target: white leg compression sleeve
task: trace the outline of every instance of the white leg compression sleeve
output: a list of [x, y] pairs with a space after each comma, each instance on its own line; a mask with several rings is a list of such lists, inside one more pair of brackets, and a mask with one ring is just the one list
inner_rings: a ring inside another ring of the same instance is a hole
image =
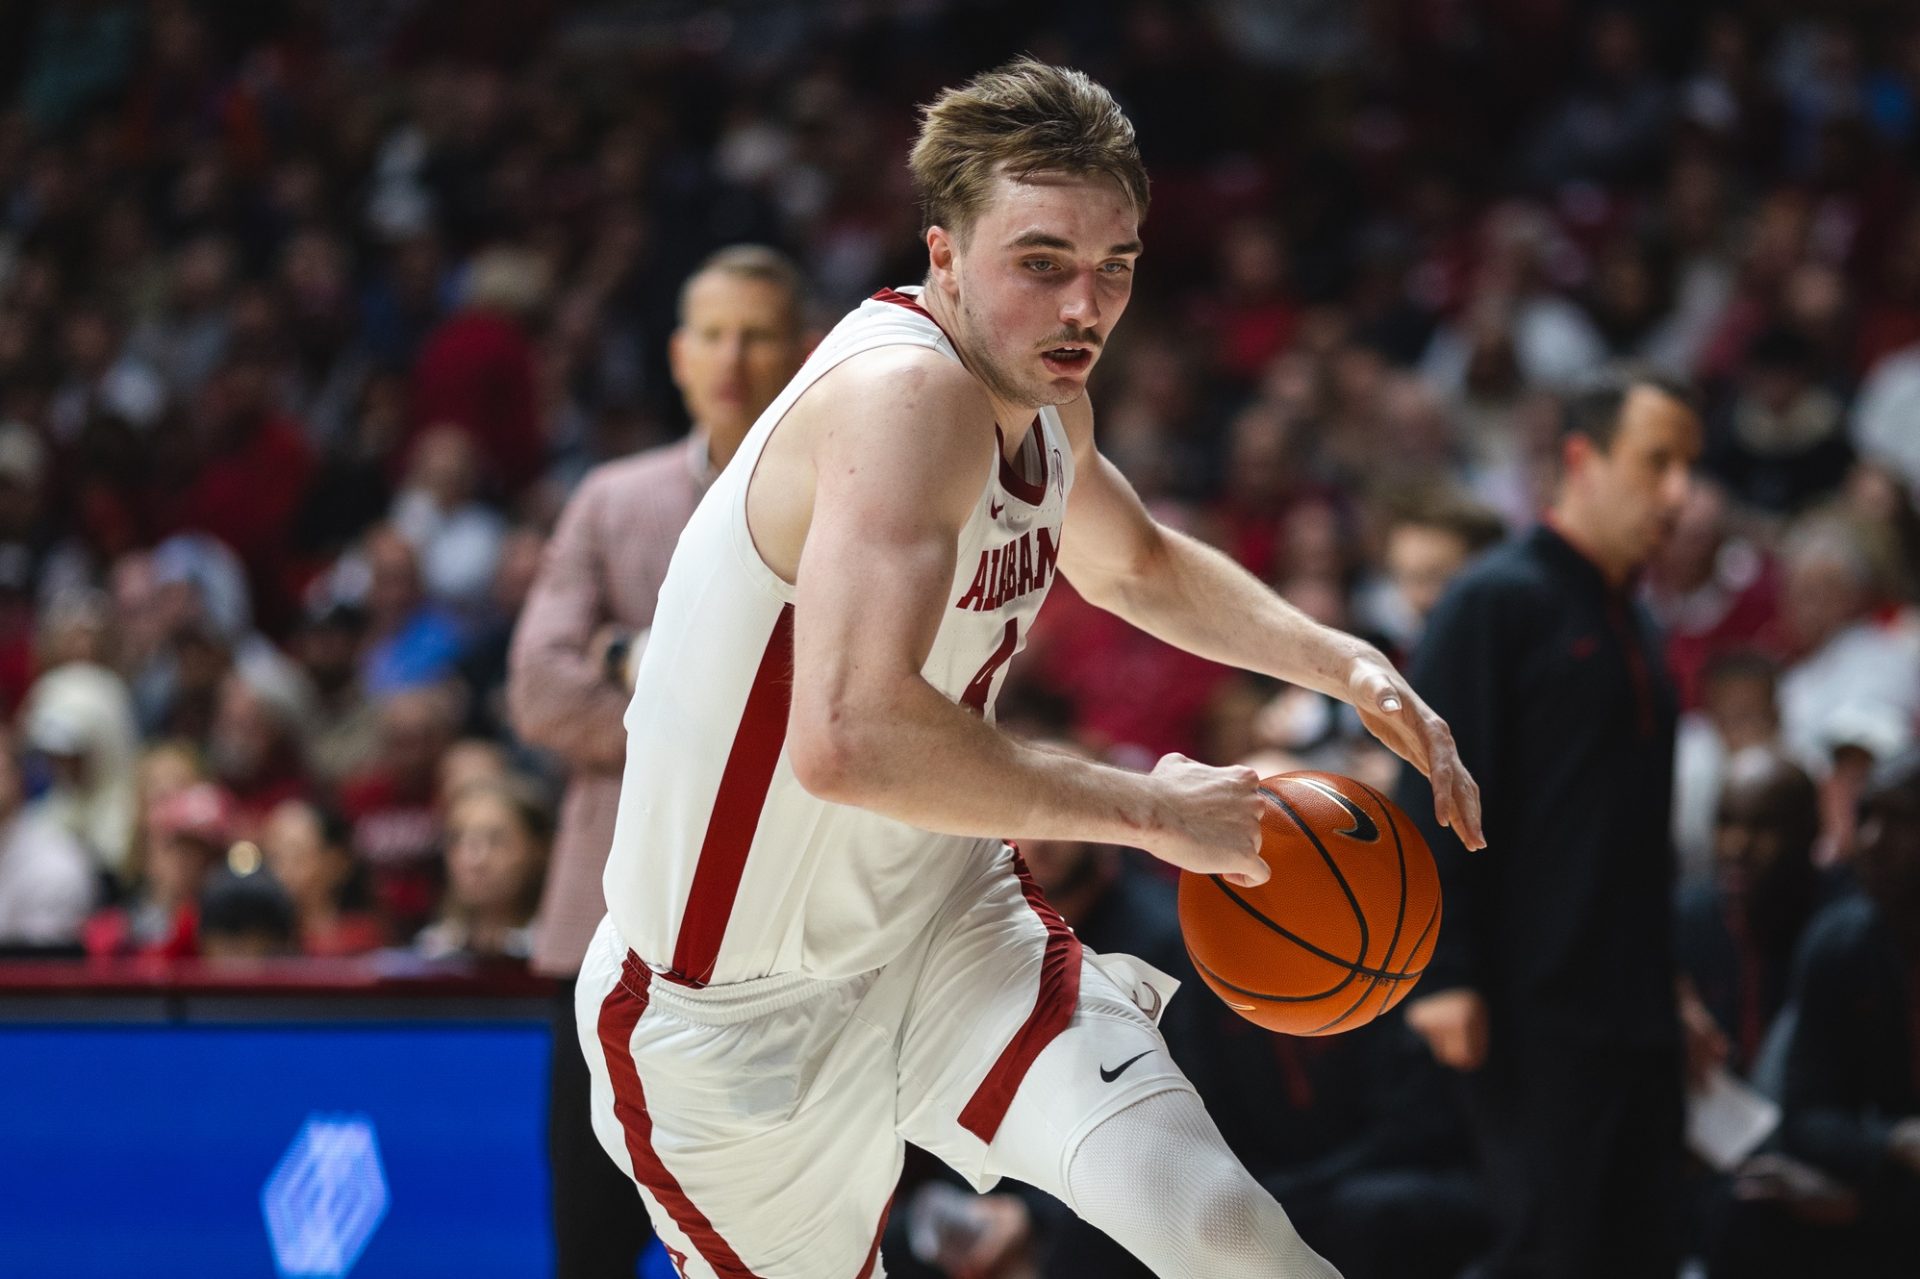
[[1111, 1236], [1164, 1279], [1339, 1279], [1338, 1272], [1300, 1239], [1283, 1209], [1237, 1161], [1196, 1095], [1183, 1089], [1159, 1092], [1113, 1115], [1088, 1132], [1067, 1168], [1067, 1201], [1083, 1218]]

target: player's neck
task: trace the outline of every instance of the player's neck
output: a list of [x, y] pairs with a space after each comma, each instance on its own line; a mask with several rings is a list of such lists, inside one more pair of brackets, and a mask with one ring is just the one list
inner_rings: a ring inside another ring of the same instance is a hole
[[920, 294], [921, 305], [949, 337], [962, 364], [981, 384], [986, 393], [1010, 457], [1017, 452], [1041, 406], [1021, 404], [999, 393], [992, 380], [982, 375], [980, 362], [973, 357], [962, 341], [963, 330], [957, 310], [943, 293], [926, 282]]

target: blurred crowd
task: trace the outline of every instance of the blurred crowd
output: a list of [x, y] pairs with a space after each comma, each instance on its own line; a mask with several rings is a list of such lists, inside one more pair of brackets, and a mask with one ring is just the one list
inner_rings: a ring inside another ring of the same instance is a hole
[[[1845, 898], [1871, 776], [1914, 744], [1920, 689], [1920, 15], [1903, 3], [1601, 4], [1564, 0], [1284, 0], [977, 2], [568, 3], [563, 0], [43, 0], [0, 6], [0, 713], [0, 948], [95, 954], [344, 954], [400, 946], [435, 955], [525, 956], [563, 772], [511, 734], [503, 691], [510, 637], [562, 505], [586, 471], [687, 429], [665, 356], [680, 282], [708, 251], [743, 240], [780, 246], [804, 267], [816, 329], [880, 286], [917, 282], [925, 267], [903, 158], [918, 101], [1020, 49], [1083, 67], [1113, 89], [1136, 123], [1155, 189], [1137, 293], [1093, 387], [1103, 445], [1163, 519], [1216, 542], [1310, 613], [1407, 656], [1447, 581], [1478, 551], [1532, 524], [1552, 481], [1559, 393], [1608, 360], [1638, 359], [1701, 387], [1709, 436], [1700, 484], [1643, 583], [1684, 700], [1674, 825], [1704, 987], [1745, 1065], [1758, 1060], [1818, 895]], [[1342, 705], [1173, 652], [1088, 607], [1060, 584], [1000, 705], [1003, 721], [1129, 763], [1179, 749], [1202, 759], [1327, 768], [1389, 785], [1394, 767]], [[1356, 1078], [1332, 1056], [1261, 1041], [1222, 1050], [1275, 1055], [1293, 1110]], [[1769, 829], [1798, 859], [1775, 880], [1729, 851], [1728, 825]], [[1821, 1188], [1863, 1194], [1860, 1169], [1830, 1159]], [[1748, 921], [1745, 894], [1787, 892]], [[1764, 998], [1735, 978], [1764, 970]]]

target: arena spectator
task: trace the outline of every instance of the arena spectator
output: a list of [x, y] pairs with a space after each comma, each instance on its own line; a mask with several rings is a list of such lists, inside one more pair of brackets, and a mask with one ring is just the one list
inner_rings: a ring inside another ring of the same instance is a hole
[[364, 611], [351, 605], [334, 603], [309, 612], [289, 639], [289, 653], [312, 693], [311, 705], [303, 729], [307, 758], [316, 781], [330, 786], [372, 764], [379, 748], [379, 707], [367, 694], [361, 679], [361, 649], [367, 626]]
[[273, 368], [263, 352], [238, 349], [229, 352], [201, 389], [195, 405], [194, 466], [184, 485], [162, 498], [161, 522], [170, 530], [194, 530], [210, 534], [235, 551], [247, 567], [249, 585], [263, 617], [273, 623], [283, 618], [292, 601], [292, 585], [286, 578], [295, 519], [315, 464], [302, 428], [273, 402]]
[[199, 895], [197, 908], [199, 952], [208, 961], [231, 963], [297, 954], [295, 906], [284, 889], [272, 876], [258, 871], [243, 875], [222, 868], [211, 875]]
[[415, 432], [447, 422], [469, 434], [483, 462], [487, 481], [514, 495], [544, 471], [544, 428], [537, 415], [535, 352], [524, 322], [543, 302], [548, 285], [544, 263], [532, 252], [501, 246], [479, 253], [467, 269], [461, 308], [426, 339], [413, 369], [410, 414]]
[[11, 734], [0, 730], [0, 949], [69, 947], [78, 944], [82, 927], [97, 902], [101, 880], [95, 859], [70, 832], [27, 809], [24, 783]]
[[432, 959], [458, 955], [472, 958], [526, 961], [532, 951], [531, 923], [535, 914], [554, 829], [551, 811], [530, 783], [516, 777], [503, 781], [474, 783], [454, 797], [446, 818], [446, 895], [440, 918], [420, 932], [414, 943], [416, 951]]
[[371, 529], [362, 540], [358, 561], [346, 561], [348, 579], [360, 579], [341, 588], [350, 593], [357, 587], [368, 617], [368, 634], [362, 652], [361, 681], [374, 697], [440, 680], [453, 673], [468, 639], [457, 618], [424, 596], [417, 554], [410, 543], [389, 524]]
[[163, 299], [136, 324], [128, 339], [128, 349], [158, 371], [174, 399], [191, 400], [215, 370], [226, 347], [231, 327], [227, 308], [232, 298], [236, 248], [228, 237], [209, 232], [184, 242], [171, 255], [167, 267]]
[[1920, 630], [1898, 619], [1888, 620], [1876, 611], [1884, 597], [1872, 560], [1860, 534], [1849, 520], [1834, 516], [1816, 516], [1796, 525], [1785, 540], [1782, 615], [1786, 636], [1797, 658], [1782, 677], [1779, 693], [1783, 736], [1789, 749], [1818, 779], [1830, 773], [1836, 732], [1843, 732], [1846, 717], [1886, 718], [1904, 735], [1920, 710]]
[[108, 668], [91, 662], [70, 662], [45, 672], [30, 689], [21, 716], [25, 745], [49, 761], [53, 782], [34, 804], [35, 811], [81, 840], [107, 872], [124, 876], [128, 866], [135, 821], [135, 764], [139, 740], [130, 697], [122, 680]]
[[429, 598], [451, 607], [469, 609], [477, 604], [491, 587], [506, 525], [499, 513], [476, 500], [478, 459], [470, 436], [458, 426], [442, 425], [426, 428], [414, 442], [407, 477], [395, 500], [391, 515], [392, 527], [412, 544], [419, 559], [422, 584]]
[[1793, 515], [1836, 490], [1844, 479], [1853, 454], [1846, 435], [1843, 402], [1820, 382], [1819, 353], [1804, 336], [1782, 327], [1757, 335], [1746, 350], [1740, 384], [1711, 431], [1706, 467], [1745, 503], [1776, 515]]
[[1818, 793], [1811, 779], [1791, 761], [1763, 747], [1750, 747], [1732, 756], [1717, 809], [1713, 881], [1682, 892], [1677, 910], [1677, 955], [1680, 969], [1728, 1042], [1728, 1066], [1743, 1075], [1754, 1068], [1766, 1035], [1785, 999], [1789, 972], [1796, 945], [1822, 894], [1813, 856], [1820, 820]]
[[1791, 997], [1795, 1018], [1786, 1058], [1784, 1141], [1787, 1150], [1843, 1182], [1859, 1197], [1859, 1224], [1853, 1231], [1807, 1230], [1781, 1244], [1779, 1275], [1821, 1269], [1874, 1279], [1907, 1273], [1920, 1237], [1920, 1052], [1912, 1034], [1917, 991], [1920, 987], [1920, 761], [1910, 752], [1878, 768], [1864, 798], [1857, 864], [1864, 893], [1835, 902], [1812, 923], [1797, 959]]
[[1772, 659], [1752, 651], [1731, 651], [1709, 660], [1700, 679], [1702, 705], [1681, 715], [1677, 728], [1674, 787], [1674, 838], [1682, 888], [1704, 886], [1715, 879], [1715, 845], [1721, 799], [1729, 760], [1742, 751], [1779, 746], [1778, 665]]
[[1733, 514], [1724, 489], [1705, 479], [1693, 487], [1668, 540], [1649, 565], [1644, 580], [1643, 597], [1666, 634], [1666, 660], [1677, 686], [1683, 710], [1692, 711], [1702, 705], [1704, 669], [1716, 656], [1734, 650], [1764, 649], [1778, 645], [1779, 580], [1770, 556], [1752, 539], [1731, 528]]
[[126, 905], [105, 908], [87, 921], [83, 940], [90, 955], [136, 955], [172, 959], [198, 955], [198, 902], [201, 891], [226, 854], [234, 816], [231, 798], [213, 783], [199, 783], [157, 802], [146, 818], [142, 881], [136, 894]]
[[1851, 440], [1861, 455], [1882, 462], [1899, 475], [1911, 492], [1920, 492], [1920, 434], [1912, 430], [1913, 423], [1920, 420], [1920, 340], [1884, 355], [1872, 366], [1854, 404], [1851, 425]]
[[310, 787], [300, 732], [309, 715], [306, 692], [285, 664], [234, 669], [222, 682], [209, 749], [209, 760], [214, 777], [235, 801], [234, 837], [256, 840], [269, 812], [284, 800], [306, 794]]
[[454, 797], [471, 785], [484, 782], [495, 783], [505, 779], [514, 771], [507, 752], [499, 741], [481, 737], [467, 737], [453, 742], [441, 757], [437, 772], [436, 793], [438, 806], [443, 813], [450, 811]]
[[370, 864], [377, 904], [398, 938], [409, 939], [435, 912], [445, 874], [441, 861], [442, 816], [437, 803], [437, 775], [441, 758], [455, 738], [458, 721], [457, 695], [447, 686], [426, 686], [392, 694], [381, 706], [381, 750], [372, 766], [343, 780], [339, 789], [339, 806], [352, 826], [353, 850]]
[[1426, 620], [1451, 581], [1472, 558], [1502, 540], [1506, 530], [1498, 515], [1468, 498], [1445, 490], [1437, 489], [1413, 493], [1390, 507], [1384, 532], [1383, 577], [1364, 607], [1370, 626], [1390, 642], [1389, 652], [1410, 653], [1415, 647]]
[[385, 928], [373, 911], [366, 865], [353, 853], [351, 827], [338, 812], [304, 799], [289, 799], [277, 805], [268, 815], [259, 840], [266, 870], [284, 891], [291, 905], [293, 939], [298, 953], [315, 956], [352, 955], [377, 949], [386, 942]]

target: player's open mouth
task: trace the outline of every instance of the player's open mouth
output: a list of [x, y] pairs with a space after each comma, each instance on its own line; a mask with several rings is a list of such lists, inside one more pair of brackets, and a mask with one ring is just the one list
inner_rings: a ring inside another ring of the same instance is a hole
[[1042, 361], [1054, 375], [1073, 375], [1086, 370], [1090, 365], [1092, 358], [1092, 348], [1076, 346], [1061, 346], [1042, 352]]

